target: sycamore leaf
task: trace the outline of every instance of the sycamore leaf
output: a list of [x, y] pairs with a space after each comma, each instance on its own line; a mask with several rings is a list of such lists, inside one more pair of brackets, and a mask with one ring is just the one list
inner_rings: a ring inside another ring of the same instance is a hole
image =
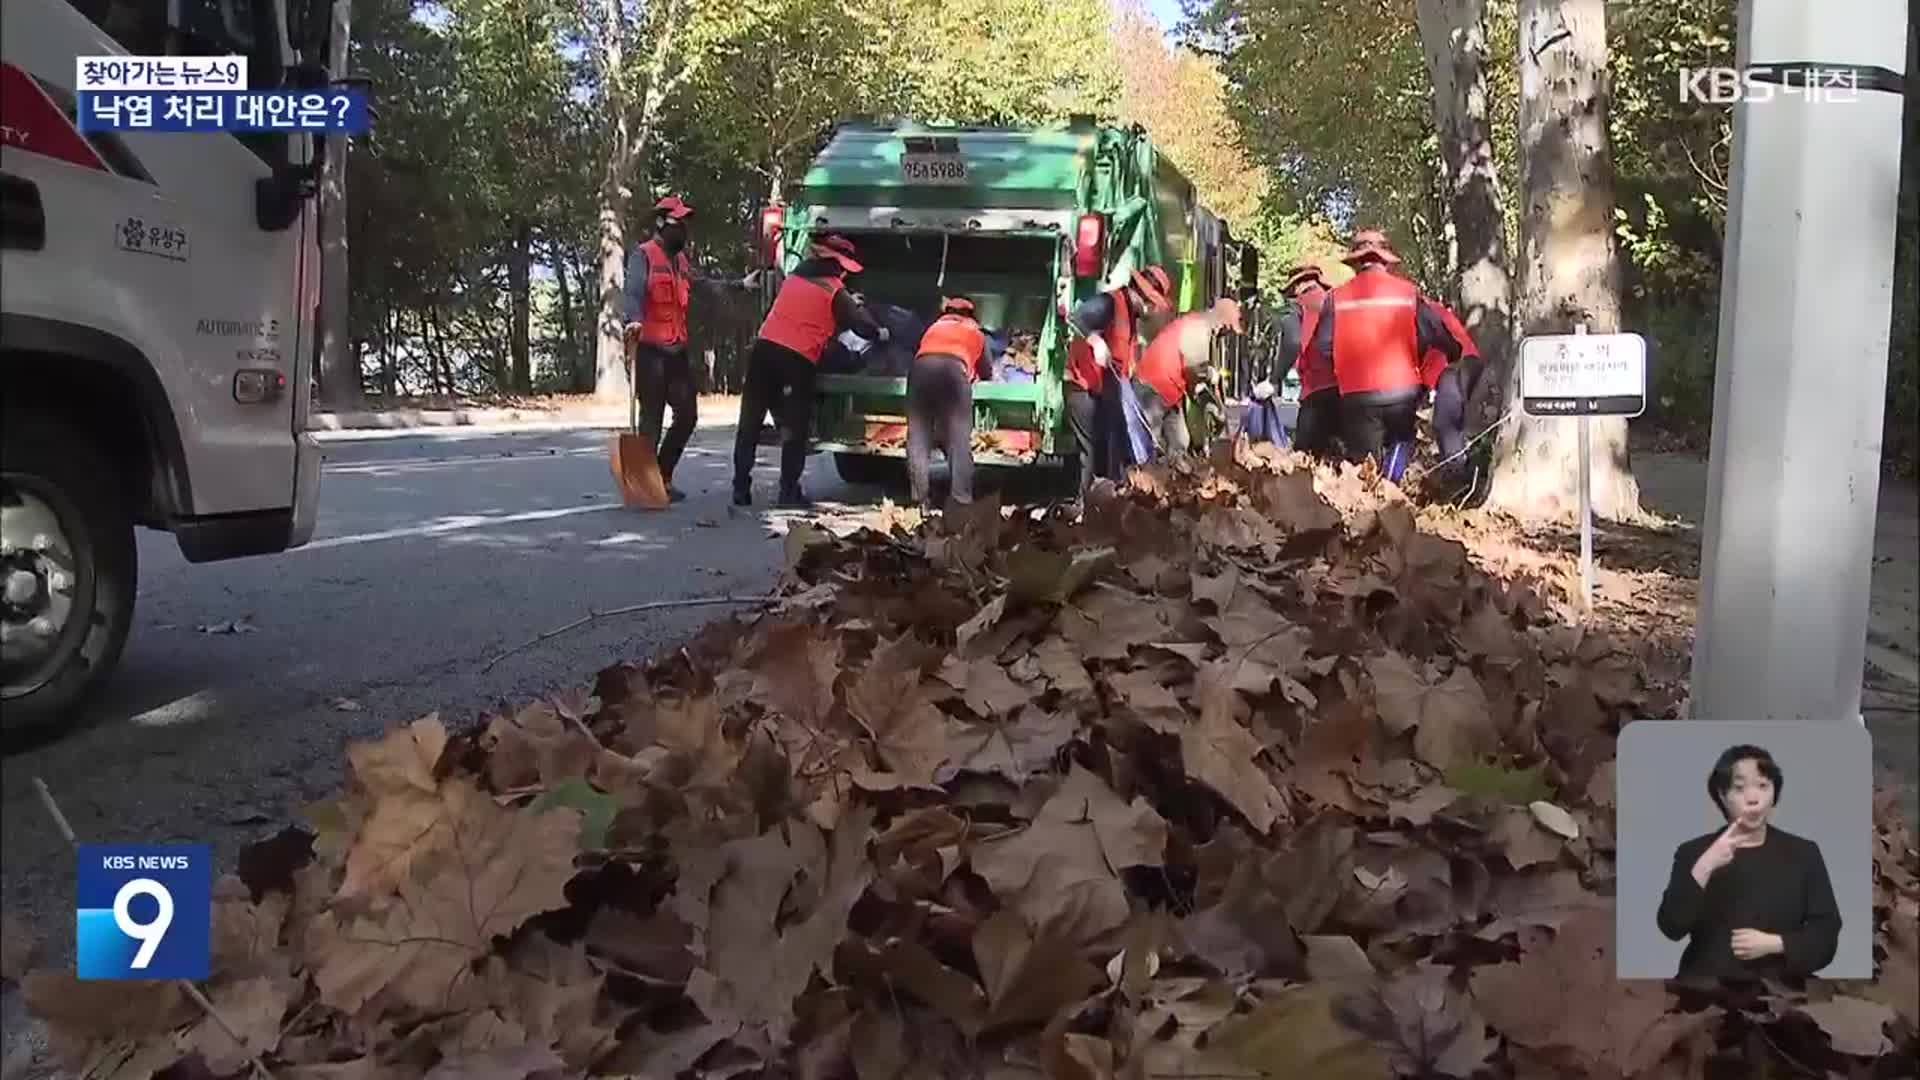
[[1074, 939], [1043, 927], [1036, 935], [1015, 912], [1003, 911], [982, 924], [972, 940], [973, 954], [982, 978], [990, 1006], [985, 1024], [986, 1028], [1048, 1020], [1061, 1008], [1082, 998], [1103, 982], [1101, 972], [1082, 959]]
[[1414, 729], [1414, 746], [1422, 761], [1444, 770], [1471, 763], [1498, 748], [1498, 735], [1485, 693], [1466, 667], [1456, 667], [1448, 679], [1433, 685], [1399, 653], [1388, 652], [1368, 657], [1366, 667], [1374, 683], [1376, 707], [1385, 726], [1396, 735]]
[[502, 809], [468, 782], [448, 782], [439, 789], [434, 827], [447, 842], [400, 884], [397, 896], [359, 917], [326, 916], [322, 921], [321, 964], [313, 975], [324, 1003], [351, 1015], [385, 991], [422, 1009], [437, 1009], [467, 998], [473, 962], [491, 951], [494, 938], [511, 933], [533, 915], [566, 906], [564, 887], [573, 874], [573, 855], [578, 843], [579, 813], [561, 808], [538, 814]]
[[1289, 814], [1285, 798], [1258, 763], [1264, 748], [1235, 717], [1236, 695], [1230, 683], [1231, 664], [1223, 660], [1209, 665], [1201, 674], [1201, 713], [1198, 723], [1179, 732], [1182, 759], [1189, 774], [1219, 794], [1244, 815], [1257, 831], [1264, 834]]
[[1249, 1013], [1225, 1021], [1209, 1034], [1208, 1049], [1238, 1063], [1258, 1069], [1262, 1076], [1278, 1080], [1288, 1077], [1313, 1077], [1317, 1080], [1391, 1080], [1393, 1074], [1388, 1058], [1366, 1038], [1340, 1023], [1333, 1008], [1339, 993], [1337, 986], [1313, 984], [1281, 991]]
[[1892, 1040], [1888, 1038], [1885, 1029], [1894, 1019], [1894, 1011], [1887, 1005], [1845, 995], [1799, 1005], [1797, 1009], [1812, 1018], [1827, 1035], [1834, 1050], [1842, 1054], [1858, 1057], [1876, 1057], [1892, 1050]]

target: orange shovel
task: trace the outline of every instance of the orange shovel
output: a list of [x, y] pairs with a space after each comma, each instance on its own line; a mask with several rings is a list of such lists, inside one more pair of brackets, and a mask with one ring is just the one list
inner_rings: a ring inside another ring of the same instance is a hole
[[636, 369], [633, 346], [628, 345], [629, 372], [630, 429], [617, 435], [611, 447], [611, 468], [625, 506], [629, 509], [661, 510], [671, 505], [652, 440], [641, 431]]

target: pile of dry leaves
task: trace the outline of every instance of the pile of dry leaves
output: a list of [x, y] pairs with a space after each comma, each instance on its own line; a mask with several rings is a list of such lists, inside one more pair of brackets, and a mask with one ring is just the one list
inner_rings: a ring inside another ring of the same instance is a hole
[[1485, 577], [1457, 544], [1418, 531], [1408, 507], [1369, 474], [1312, 472], [1277, 452], [1240, 449], [1145, 475], [1135, 495], [1093, 500], [1082, 522], [979, 505], [916, 532], [792, 535], [792, 581], [776, 606], [717, 626], [646, 669], [610, 668], [591, 686], [452, 735], [432, 716], [350, 749], [352, 790], [246, 854], [218, 892], [210, 1015], [174, 984], [83, 983], [54, 972], [29, 975], [25, 992], [69, 1061], [98, 1075], [526, 1078], [589, 1075], [830, 1080], [1140, 1080], [1216, 1078], [1911, 1076], [1920, 895], [1911, 838], [1883, 806], [1876, 863], [1876, 982], [1745, 992], [1613, 980], [1612, 757], [1620, 723], [1672, 710], [1674, 687], [1647, 684], [1638, 644], [1553, 623], [1530, 588]]

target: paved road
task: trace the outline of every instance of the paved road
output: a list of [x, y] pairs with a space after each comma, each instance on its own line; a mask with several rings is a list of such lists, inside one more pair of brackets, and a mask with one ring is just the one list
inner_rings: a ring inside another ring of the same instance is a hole
[[[325, 795], [341, 781], [344, 742], [437, 709], [453, 720], [585, 682], [610, 662], [645, 656], [721, 614], [713, 607], [616, 618], [550, 641], [482, 671], [503, 650], [600, 606], [708, 595], [765, 593], [778, 574], [787, 514], [770, 510], [729, 512], [731, 427], [703, 430], [681, 469], [689, 500], [666, 513], [627, 513], [612, 494], [604, 432], [423, 436], [328, 442], [319, 528], [310, 547], [280, 556], [198, 566], [184, 562], [169, 536], [142, 533], [136, 626], [120, 671], [97, 712], [81, 729], [0, 759], [4, 820], [0, 907], [36, 924], [56, 960], [71, 952], [72, 859], [32, 792], [31, 777], [43, 777], [82, 838], [211, 843], [227, 866], [238, 847], [277, 827], [303, 802]], [[823, 455], [808, 466], [811, 493], [828, 500], [852, 498]], [[762, 448], [758, 496], [771, 503], [775, 453]], [[204, 632], [237, 621], [245, 633]]]

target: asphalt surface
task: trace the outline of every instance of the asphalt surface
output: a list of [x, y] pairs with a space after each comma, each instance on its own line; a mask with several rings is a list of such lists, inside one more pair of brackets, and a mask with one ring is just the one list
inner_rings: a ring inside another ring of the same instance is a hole
[[[318, 529], [310, 546], [282, 555], [195, 566], [184, 561], [170, 536], [142, 531], [136, 623], [121, 667], [93, 714], [77, 727], [36, 744], [12, 744], [0, 765], [0, 907], [34, 926], [41, 940], [40, 962], [71, 963], [74, 860], [31, 785], [42, 777], [82, 840], [210, 843], [226, 867], [241, 846], [272, 832], [342, 782], [345, 742], [436, 710], [452, 725], [556, 691], [585, 686], [608, 664], [647, 657], [728, 610], [706, 607], [609, 618], [486, 666], [509, 648], [594, 610], [641, 602], [769, 591], [782, 567], [781, 534], [796, 514], [772, 510], [776, 450], [763, 446], [755, 479], [759, 507], [735, 512], [729, 501], [732, 427], [701, 430], [680, 469], [689, 500], [661, 513], [626, 512], [613, 492], [604, 431], [426, 435], [328, 441]], [[824, 454], [809, 461], [808, 490], [826, 504], [872, 493], [843, 486]]]

